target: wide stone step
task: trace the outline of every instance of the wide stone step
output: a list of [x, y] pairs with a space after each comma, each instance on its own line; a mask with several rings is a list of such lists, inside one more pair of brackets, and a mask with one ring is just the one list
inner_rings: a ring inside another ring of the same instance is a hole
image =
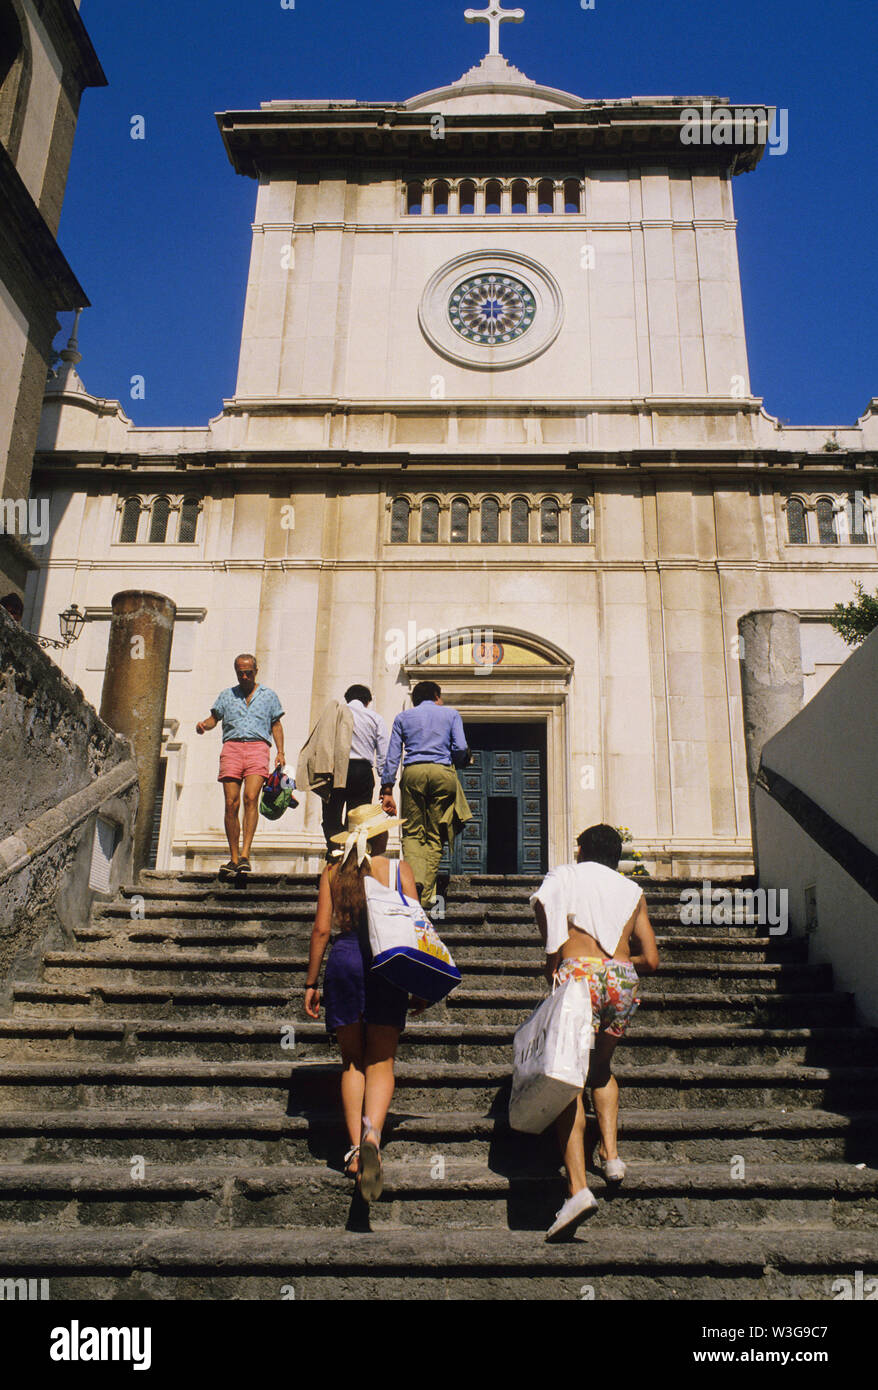
[[540, 1232], [499, 1230], [457, 1231], [431, 1228], [356, 1232], [306, 1228], [277, 1231], [265, 1229], [45, 1231], [36, 1226], [0, 1227], [0, 1267], [50, 1277], [52, 1299], [275, 1299], [292, 1294], [297, 1299], [410, 1297], [416, 1279], [418, 1300], [635, 1298], [748, 1299], [832, 1298], [832, 1283], [843, 1273], [874, 1268], [878, 1259], [878, 1231], [751, 1227], [731, 1233], [699, 1228], [659, 1231], [626, 1228], [608, 1240], [606, 1230], [585, 1225], [568, 1244], [547, 1245]]
[[[284, 954], [307, 950], [310, 937], [310, 924], [298, 931], [287, 921], [274, 925], [254, 925], [200, 924], [185, 927], [170, 920], [131, 923], [111, 929], [103, 925], [80, 928], [74, 933], [76, 941], [85, 948], [113, 947], [124, 951], [168, 943], [175, 949], [209, 949], [222, 952], [238, 952], [249, 947], [262, 954]], [[697, 936], [681, 932], [675, 936], [657, 935], [658, 950], [666, 964], [687, 957], [715, 963], [782, 961], [806, 961], [808, 944], [804, 938], [785, 940], [756, 935], [735, 937], [729, 934]], [[442, 938], [454, 955], [475, 951], [484, 959], [498, 960], [522, 950], [527, 953], [528, 962], [541, 960], [533, 928], [488, 926], [478, 930], [447, 929], [443, 923]]]
[[[316, 894], [307, 899], [282, 902], [265, 902], [258, 898], [238, 898], [231, 902], [207, 902], [182, 898], [177, 900], [136, 898], [97, 905], [91, 918], [96, 928], [120, 931], [146, 924], [167, 930], [179, 922], [206, 928], [251, 924], [269, 927], [286, 926], [310, 933], [316, 909]], [[505, 927], [531, 939], [536, 935], [535, 919], [530, 906], [497, 902], [482, 904], [448, 902], [441, 914], [434, 914], [435, 924], [444, 931]], [[696, 924], [681, 920], [678, 904], [662, 903], [649, 912], [653, 926], [660, 931], [689, 934], [695, 931], [709, 935], [730, 933], [745, 936], [762, 934], [772, 940], [782, 939], [776, 934], [769, 936], [769, 924], [759, 925], [757, 917], [738, 913], [727, 922], [706, 921]]]
[[[261, 1021], [194, 1019], [190, 1021], [104, 1018], [88, 1020], [0, 1019], [0, 1058], [19, 1060], [65, 1057], [118, 1059], [125, 1058], [172, 1057], [206, 1060], [324, 1058], [334, 1049], [322, 1023], [300, 1020], [291, 1008], [287, 1020]], [[841, 1062], [878, 1063], [878, 1030], [856, 1027], [751, 1028], [741, 1025], [676, 1026], [662, 1022], [641, 1024], [627, 1036], [625, 1058], [632, 1065], [679, 1061], [687, 1066], [697, 1061], [735, 1065], [781, 1061], [828, 1065]], [[514, 1025], [482, 1022], [469, 1023], [457, 1016], [450, 1022], [429, 1019], [409, 1023], [400, 1045], [400, 1058], [417, 1055], [421, 1059], [511, 1065]], [[518, 1021], [529, 1016], [525, 1009]]]
[[[378, 1229], [388, 1226], [435, 1227], [478, 1231], [487, 1227], [545, 1232], [566, 1194], [562, 1177], [549, 1170], [513, 1164], [500, 1168], [462, 1158], [437, 1155], [421, 1160], [384, 1158], [384, 1196], [367, 1211], [348, 1177], [319, 1163], [299, 1164], [195, 1166], [148, 1164], [123, 1171], [67, 1164], [4, 1165], [0, 1170], [0, 1224], [40, 1222], [43, 1230], [72, 1227], [210, 1228], [323, 1226], [338, 1229], [352, 1221]], [[716, 1230], [772, 1224], [878, 1229], [878, 1170], [831, 1163], [757, 1165], [740, 1159], [735, 1165], [667, 1165], [630, 1161], [622, 1187], [609, 1187], [598, 1173], [588, 1179], [601, 1205], [589, 1224], [609, 1229], [709, 1226]]]
[[[245, 980], [250, 985], [279, 984], [301, 992], [301, 978], [308, 965], [308, 954], [260, 955], [240, 951], [224, 953], [200, 949], [132, 950], [105, 950], [57, 951], [45, 953], [42, 976], [46, 983], [63, 983], [75, 980], [78, 985], [97, 985], [126, 974], [149, 979], [149, 983], [208, 984]], [[734, 962], [718, 967], [708, 962], [676, 959], [667, 963], [655, 977], [647, 977], [650, 992], [664, 993], [690, 988], [696, 979], [706, 992], [731, 992], [738, 989], [771, 988], [828, 990], [833, 980], [830, 966], [819, 964], [768, 962]], [[544, 958], [538, 950], [522, 951], [493, 960], [477, 949], [468, 948], [455, 953], [456, 963], [472, 985], [500, 978], [510, 990], [526, 987], [542, 976]]]
[[[301, 1111], [338, 1094], [338, 1063], [309, 1060], [216, 1062], [158, 1059], [123, 1062], [85, 1060], [66, 1057], [63, 1063], [0, 1061], [0, 1110], [40, 1107], [55, 1109], [81, 1104], [101, 1107], [214, 1105], [224, 1106], [286, 1104]], [[774, 1065], [636, 1064], [626, 1061], [613, 1069], [631, 1107], [677, 1108], [715, 1106], [729, 1108], [765, 1105], [783, 1107], [846, 1105], [876, 1093], [878, 1067], [833, 1065], [826, 1067], [779, 1063]], [[479, 1109], [507, 1105], [510, 1079], [508, 1063], [499, 1065], [430, 1060], [397, 1062], [396, 1071], [397, 1092], [405, 1106], [432, 1110]]]
[[[14, 1018], [75, 1018], [109, 1016], [120, 1018], [159, 1018], [196, 1013], [199, 1017], [255, 1020], [288, 1020], [292, 1011], [301, 1019], [301, 996], [285, 988], [239, 985], [199, 985], [191, 986], [114, 983], [83, 987], [24, 982], [12, 987]], [[796, 993], [744, 991], [728, 995], [700, 992], [664, 994], [654, 993], [655, 979], [649, 979], [637, 1017], [637, 1025], [654, 1017], [671, 1024], [748, 1023], [754, 1026], [829, 1026], [853, 1021], [853, 996], [845, 993]], [[441, 1005], [429, 1012], [468, 1024], [487, 1023], [516, 1026], [545, 996], [543, 989], [529, 988], [526, 981], [513, 993], [506, 989], [468, 989], [465, 982]]]
[[[150, 1162], [212, 1163], [245, 1159], [264, 1165], [321, 1160], [337, 1170], [348, 1145], [336, 1092], [325, 1107], [309, 1107], [307, 1113], [284, 1113], [281, 1107], [107, 1109], [77, 1106], [64, 1110], [20, 1109], [0, 1111], [0, 1159], [4, 1163], [75, 1162], [100, 1168], [113, 1161], [129, 1169], [133, 1153]], [[626, 1159], [676, 1164], [722, 1164], [728, 1167], [739, 1158], [759, 1164], [834, 1161], [878, 1167], [878, 1111], [769, 1108], [646, 1110], [626, 1107], [623, 1097], [619, 1140]], [[387, 1157], [433, 1162], [438, 1157], [488, 1161], [493, 1165], [539, 1165], [550, 1174], [558, 1171], [558, 1148], [552, 1131], [535, 1137], [510, 1131], [505, 1105], [492, 1106], [493, 1113], [466, 1110], [404, 1113], [397, 1093], [382, 1138]], [[598, 1140], [593, 1118], [589, 1117], [588, 1154]]]

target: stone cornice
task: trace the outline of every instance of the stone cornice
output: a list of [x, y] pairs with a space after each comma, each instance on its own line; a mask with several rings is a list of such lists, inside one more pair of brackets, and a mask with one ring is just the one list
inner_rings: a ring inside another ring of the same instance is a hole
[[0, 268], [4, 281], [14, 294], [16, 283], [28, 284], [32, 301], [41, 302], [49, 311], [72, 310], [89, 305], [89, 301], [4, 147], [0, 144], [0, 206], [4, 211], [0, 221]]
[[[252, 177], [281, 165], [326, 167], [328, 160], [405, 163], [413, 177], [420, 169], [433, 175], [446, 164], [459, 167], [462, 159], [478, 159], [483, 167], [491, 160], [508, 167], [510, 157], [538, 159], [544, 167], [573, 158], [593, 164], [654, 164], [710, 168], [735, 173], [755, 168], [765, 149], [765, 140], [743, 138], [727, 144], [683, 144], [681, 113], [698, 105], [701, 99], [642, 99], [616, 103], [590, 102], [576, 110], [512, 113], [442, 113], [443, 135], [438, 140], [430, 112], [409, 110], [401, 103], [373, 104], [273, 105], [257, 110], [220, 112], [216, 117], [230, 161], [237, 172]], [[725, 108], [733, 112], [755, 109], [739, 105]]]
[[586, 474], [687, 477], [698, 474], [738, 481], [747, 476], [780, 477], [799, 483], [804, 476], [811, 480], [824, 476], [846, 486], [852, 478], [872, 477], [878, 470], [878, 451], [867, 450], [841, 454], [805, 453], [730, 444], [723, 448], [709, 447], [550, 451], [547, 447], [488, 451], [469, 449], [415, 454], [403, 449], [360, 451], [306, 447], [296, 450], [221, 450], [169, 455], [108, 454], [92, 451], [37, 452], [34, 461], [34, 477], [94, 476], [149, 477], [186, 473], [253, 481], [267, 476], [277, 481], [280, 474], [301, 475], [314, 479], [353, 474], [371, 477], [404, 473], [408, 479], [445, 478], [478, 473], [483, 477], [497, 473], [527, 476]]
[[108, 86], [108, 82], [76, 4], [71, 0], [32, 0], [32, 4], [45, 28], [62, 63], [66, 74], [74, 76], [80, 91], [86, 87]]

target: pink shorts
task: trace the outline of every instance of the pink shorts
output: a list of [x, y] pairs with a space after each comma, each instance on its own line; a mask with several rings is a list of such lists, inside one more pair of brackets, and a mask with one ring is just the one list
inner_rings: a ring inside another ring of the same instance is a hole
[[227, 779], [239, 781], [250, 775], [257, 775], [267, 778], [270, 772], [269, 761], [270, 745], [262, 741], [241, 741], [229, 740], [223, 743], [220, 757], [218, 781], [223, 781]]

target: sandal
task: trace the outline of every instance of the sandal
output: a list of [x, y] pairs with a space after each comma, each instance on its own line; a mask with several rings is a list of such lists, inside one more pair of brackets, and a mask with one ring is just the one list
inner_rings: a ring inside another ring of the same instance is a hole
[[377, 1143], [368, 1136], [377, 1135], [380, 1140], [380, 1132], [373, 1127], [368, 1117], [363, 1116], [360, 1149], [361, 1170], [360, 1175], [360, 1192], [365, 1202], [370, 1202], [380, 1197], [383, 1191], [383, 1181], [382, 1160]]
[[[360, 1145], [355, 1145], [350, 1148], [344, 1156], [344, 1170], [346, 1175], [356, 1179], [360, 1176], [359, 1163]], [[353, 1166], [355, 1159], [357, 1162], [357, 1168]]]

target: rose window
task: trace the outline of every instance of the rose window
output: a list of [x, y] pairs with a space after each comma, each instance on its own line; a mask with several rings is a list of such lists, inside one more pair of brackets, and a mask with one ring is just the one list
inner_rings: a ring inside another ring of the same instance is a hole
[[532, 325], [536, 311], [534, 295], [521, 281], [511, 276], [496, 274], [482, 274], [463, 281], [453, 290], [448, 303], [449, 318], [454, 329], [469, 342], [487, 345], [497, 345], [512, 342], [521, 337]]

